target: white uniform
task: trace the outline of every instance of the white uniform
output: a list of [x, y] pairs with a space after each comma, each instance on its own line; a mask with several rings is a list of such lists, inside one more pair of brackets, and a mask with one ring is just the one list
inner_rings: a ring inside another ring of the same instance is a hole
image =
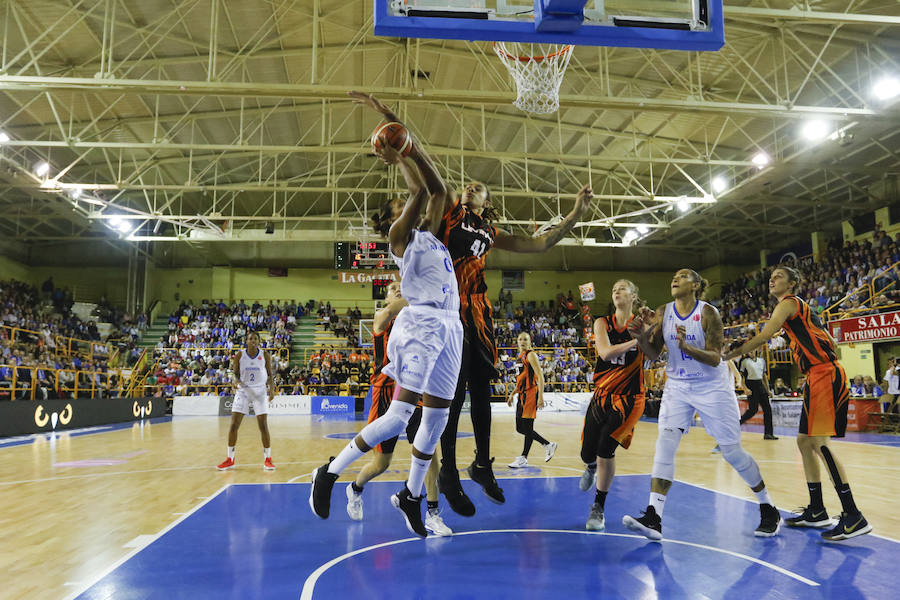
[[391, 256], [400, 269], [402, 296], [410, 305], [403, 308], [395, 320], [386, 350], [389, 362], [382, 371], [404, 389], [449, 400], [455, 395], [462, 355], [463, 329], [459, 314], [460, 305], [456, 278], [451, 257], [445, 246], [432, 234], [426, 231], [413, 231], [403, 257]]
[[684, 326], [686, 331], [686, 342], [694, 347], [705, 348], [705, 337], [702, 327], [702, 313], [707, 303], [698, 300], [692, 311], [684, 317], [678, 314], [673, 302], [666, 305], [663, 320], [663, 334], [668, 353], [666, 371], [667, 377], [660, 409], [658, 424], [660, 428], [677, 428], [687, 432], [690, 428], [695, 411], [699, 413], [706, 431], [721, 445], [737, 444], [740, 440], [740, 416], [734, 389], [734, 381], [727, 363], [722, 361], [715, 368], [694, 359], [678, 348], [676, 326]]
[[255, 415], [267, 414], [268, 401], [267, 392], [267, 381], [268, 377], [263, 349], [258, 349], [256, 357], [250, 357], [245, 349], [241, 351], [239, 362], [241, 384], [235, 395], [231, 412], [236, 412], [247, 415], [252, 404]]

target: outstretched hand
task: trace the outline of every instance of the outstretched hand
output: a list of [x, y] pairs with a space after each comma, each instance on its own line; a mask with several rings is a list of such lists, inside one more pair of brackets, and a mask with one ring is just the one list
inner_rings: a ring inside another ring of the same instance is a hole
[[385, 145], [380, 148], [376, 148], [373, 143], [372, 149], [373, 153], [383, 162], [388, 165], [396, 164], [402, 160], [402, 156], [396, 149], [391, 146]]
[[593, 193], [592, 189], [590, 185], [585, 185], [578, 193], [576, 197], [576, 205], [584, 209], [593, 197]]
[[352, 98], [354, 103], [367, 106], [391, 120], [396, 120], [396, 118], [391, 110], [373, 95], [357, 91], [351, 91], [347, 94]]

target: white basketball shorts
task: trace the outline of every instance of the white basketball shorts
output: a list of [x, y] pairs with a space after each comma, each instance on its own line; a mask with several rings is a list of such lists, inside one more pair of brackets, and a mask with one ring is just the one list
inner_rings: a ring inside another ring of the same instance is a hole
[[411, 304], [401, 310], [393, 326], [386, 350], [389, 362], [382, 371], [402, 388], [421, 394], [426, 394], [448, 400], [454, 398], [461, 364], [463, 337], [463, 329], [458, 312]]
[[241, 385], [235, 395], [231, 411], [248, 415], [251, 405], [256, 416], [267, 414], [268, 410], [267, 388], [255, 388]]
[[691, 426], [695, 412], [699, 413], [707, 433], [714, 438], [719, 445], [740, 444], [740, 416], [737, 400], [730, 380], [726, 383], [705, 381], [697, 382], [690, 382], [668, 379], [665, 384], [659, 415], [658, 424], [659, 428], [678, 428], [687, 433]]

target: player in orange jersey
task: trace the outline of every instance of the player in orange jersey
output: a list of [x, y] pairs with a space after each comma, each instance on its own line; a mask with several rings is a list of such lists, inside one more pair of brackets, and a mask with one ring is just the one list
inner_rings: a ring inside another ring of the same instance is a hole
[[849, 393], [847, 375], [837, 359], [836, 344], [817, 316], [802, 299], [793, 294], [801, 281], [801, 273], [790, 267], [780, 265], [772, 271], [769, 283], [769, 291], [778, 301], [771, 318], [757, 335], [728, 354], [726, 358], [734, 358], [750, 352], [761, 346], [781, 330], [788, 335], [794, 360], [807, 379], [797, 442], [801, 455], [810, 498], [810, 503], [799, 516], [786, 520], [788, 526], [824, 528], [835, 524], [825, 509], [822, 497], [820, 469], [818, 459], [822, 459], [828, 469], [842, 505], [842, 514], [836, 526], [822, 533], [823, 540], [838, 541], [869, 533], [873, 530], [855, 504], [845, 470], [829, 446], [829, 437], [844, 437], [846, 428]]
[[596, 481], [596, 493], [586, 525], [586, 530], [601, 531], [605, 529], [605, 501], [615, 474], [615, 451], [619, 445], [626, 449], [630, 446], [635, 425], [642, 415], [645, 403], [643, 369], [644, 353], [627, 330], [634, 317], [633, 308], [638, 299], [638, 287], [631, 281], [624, 279], [616, 281], [612, 289], [612, 300], [616, 310], [608, 316], [597, 318], [594, 323], [594, 341], [598, 356], [594, 372], [594, 392], [586, 413], [582, 438], [581, 457], [586, 466], [579, 485], [586, 492]]
[[[508, 466], [513, 469], [528, 466], [527, 457], [534, 440], [545, 447], [545, 462], [551, 460], [557, 448], [557, 443], [548, 441], [534, 430], [534, 423], [538, 409], [544, 408], [544, 379], [537, 353], [533, 350], [530, 333], [522, 332], [517, 338], [521, 370], [517, 378], [515, 393], [517, 397], [516, 408], [516, 430], [525, 437], [522, 455], [519, 456]], [[513, 396], [510, 396], [507, 402], [511, 407], [513, 400]]]

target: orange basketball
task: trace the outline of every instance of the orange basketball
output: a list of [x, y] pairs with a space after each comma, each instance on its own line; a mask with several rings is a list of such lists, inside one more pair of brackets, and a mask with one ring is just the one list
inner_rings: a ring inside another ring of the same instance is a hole
[[412, 139], [408, 131], [402, 123], [396, 122], [387, 122], [379, 125], [373, 133], [371, 138], [372, 144], [375, 149], [380, 149], [386, 146], [390, 146], [396, 150], [404, 157], [408, 156], [411, 152], [413, 146]]

